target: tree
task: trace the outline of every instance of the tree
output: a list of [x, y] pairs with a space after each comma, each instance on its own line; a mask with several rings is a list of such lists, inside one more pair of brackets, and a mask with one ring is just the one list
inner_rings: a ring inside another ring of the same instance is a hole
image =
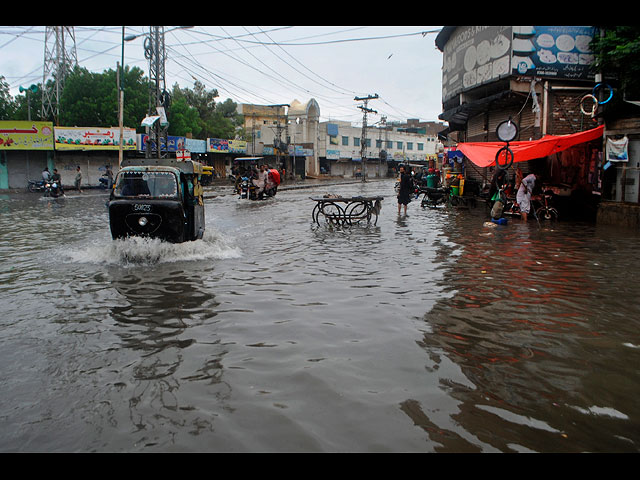
[[180, 91], [188, 105], [198, 112], [200, 131], [199, 138], [224, 138], [231, 139], [235, 138], [237, 127], [241, 125], [241, 116], [236, 114], [237, 104], [229, 99], [222, 103], [216, 103], [215, 99], [219, 96], [216, 89], [207, 91], [204, 85], [200, 82], [196, 81], [193, 89], [181, 89], [174, 85], [174, 101], [177, 94], [176, 89]]
[[193, 107], [187, 104], [187, 100], [184, 94], [176, 84], [173, 88], [172, 99], [169, 115], [169, 128], [168, 132], [170, 135], [185, 136], [190, 133], [193, 137], [198, 138], [202, 130], [200, 125], [198, 111]]
[[[107, 70], [102, 73], [89, 72], [86, 68], [76, 67], [66, 79], [64, 89], [60, 101], [60, 125], [72, 126], [112, 127], [119, 124], [119, 95], [116, 71], [112, 69]], [[135, 67], [131, 69], [124, 68], [124, 125], [130, 127], [139, 126], [142, 119], [146, 116], [148, 109], [148, 81], [144, 77], [141, 69]]]
[[11, 96], [9, 87], [5, 80], [4, 76], [0, 76], [0, 120], [8, 120], [13, 119], [15, 112], [16, 106], [15, 102]]
[[618, 79], [620, 89], [626, 98], [634, 100], [640, 99], [640, 26], [634, 25], [632, 26], [600, 26], [603, 35], [596, 34], [591, 44], [591, 48], [595, 55], [595, 67], [604, 74], [605, 78], [614, 77]]

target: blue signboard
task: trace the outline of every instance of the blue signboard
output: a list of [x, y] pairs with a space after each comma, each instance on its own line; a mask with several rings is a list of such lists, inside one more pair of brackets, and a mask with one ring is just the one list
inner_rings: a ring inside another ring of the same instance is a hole
[[591, 51], [590, 44], [595, 34], [595, 27], [587, 26], [536, 26], [532, 27], [514, 27], [514, 37], [512, 45], [512, 75], [530, 75], [566, 79], [577, 79], [592, 80], [594, 75], [592, 64], [594, 60], [594, 55]]

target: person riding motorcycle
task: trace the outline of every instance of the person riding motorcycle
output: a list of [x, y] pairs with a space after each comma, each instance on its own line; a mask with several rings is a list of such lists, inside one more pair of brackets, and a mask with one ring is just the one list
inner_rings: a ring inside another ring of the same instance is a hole
[[62, 185], [61, 176], [58, 171], [58, 170], [54, 168], [53, 173], [51, 177], [51, 182], [56, 183], [61, 194], [64, 194], [63, 186]]

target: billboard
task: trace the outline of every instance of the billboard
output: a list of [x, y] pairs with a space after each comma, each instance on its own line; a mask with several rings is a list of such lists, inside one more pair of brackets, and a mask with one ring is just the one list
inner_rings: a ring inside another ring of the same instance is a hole
[[[107, 128], [99, 127], [55, 127], [55, 146], [56, 150], [115, 150], [119, 149], [120, 135], [120, 127], [114, 127]], [[135, 129], [127, 128], [123, 128], [123, 134], [124, 142], [122, 147], [126, 150], [136, 150], [136, 134]]]
[[589, 46], [597, 28], [589, 26], [458, 26], [448, 39], [443, 49], [442, 100], [446, 101], [463, 92], [498, 80], [510, 76], [530, 76], [576, 80], [593, 80], [593, 73], [591, 67], [594, 58]]
[[243, 140], [231, 140], [225, 139], [207, 138], [207, 151], [215, 153], [246, 153], [247, 149], [247, 142]]
[[442, 99], [445, 101], [462, 92], [505, 77], [511, 74], [511, 45], [513, 34], [513, 27], [507, 26], [461, 26], [456, 29], [445, 44], [443, 51], [443, 62]]
[[513, 74], [568, 79], [593, 80], [594, 74], [591, 66], [595, 58], [590, 49], [590, 44], [595, 34], [595, 27], [587, 26], [534, 26], [530, 27], [520, 27], [519, 31], [514, 32], [512, 66]]
[[[179, 136], [168, 136], [167, 139], [168, 145], [162, 144], [162, 149], [171, 152], [175, 152], [185, 150], [185, 137]], [[146, 144], [149, 139], [149, 135], [145, 134], [137, 134], [138, 142], [138, 151], [146, 151]], [[151, 145], [151, 150], [156, 152], [156, 147], [154, 142], [152, 140]]]
[[5, 150], [54, 150], [54, 130], [52, 122], [20, 121], [0, 121], [0, 151]]

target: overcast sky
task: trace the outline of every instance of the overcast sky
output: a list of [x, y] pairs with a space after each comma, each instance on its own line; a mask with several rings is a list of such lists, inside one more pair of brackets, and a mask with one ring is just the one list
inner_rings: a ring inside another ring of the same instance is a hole
[[[314, 97], [320, 106], [321, 120], [341, 120], [362, 124], [362, 112], [354, 98], [377, 94], [379, 98], [369, 102], [368, 107], [378, 112], [367, 117], [369, 125], [386, 116], [389, 121], [403, 121], [410, 118], [436, 122], [441, 111], [441, 80], [442, 54], [434, 45], [439, 26], [311, 26], [307, 27], [291, 26], [197, 26], [169, 31], [175, 27], [167, 25], [165, 38], [167, 51], [166, 82], [169, 88], [177, 83], [182, 87], [192, 88], [196, 78], [209, 89], [218, 89], [220, 102], [229, 98], [238, 103], [273, 104], [290, 104], [295, 98], [303, 103]], [[17, 95], [19, 87], [42, 82], [45, 44], [45, 26], [0, 26], [0, 74], [10, 86], [12, 95]], [[122, 26], [74, 26], [79, 65], [97, 73], [115, 67], [121, 56]], [[148, 76], [148, 66], [144, 56], [143, 37], [125, 43], [125, 65], [141, 67]], [[149, 33], [149, 27], [127, 26], [126, 35]]]

